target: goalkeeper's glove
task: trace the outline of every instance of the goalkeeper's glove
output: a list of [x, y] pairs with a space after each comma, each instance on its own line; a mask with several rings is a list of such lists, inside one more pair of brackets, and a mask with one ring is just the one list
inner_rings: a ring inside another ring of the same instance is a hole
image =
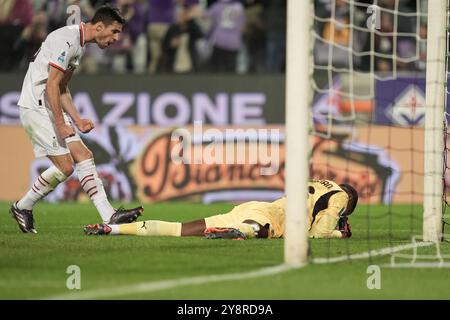
[[342, 238], [350, 238], [352, 235], [350, 224], [348, 223], [348, 219], [346, 216], [342, 216], [339, 220], [336, 229], [339, 230], [342, 234]]

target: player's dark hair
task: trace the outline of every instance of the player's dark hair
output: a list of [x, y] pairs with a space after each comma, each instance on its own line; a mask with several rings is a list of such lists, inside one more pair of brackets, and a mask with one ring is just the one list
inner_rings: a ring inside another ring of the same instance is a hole
[[114, 21], [115, 21], [121, 24], [125, 24], [125, 20], [120, 13], [119, 9], [107, 5], [103, 5], [97, 9], [91, 21], [92, 25], [98, 22], [102, 22], [107, 26], [111, 25]]
[[358, 202], [358, 193], [355, 188], [348, 184], [340, 184], [339, 186], [346, 192], [350, 194], [351, 196], [351, 198], [347, 207], [346, 214], [346, 215], [350, 215], [354, 210], [355, 209]]

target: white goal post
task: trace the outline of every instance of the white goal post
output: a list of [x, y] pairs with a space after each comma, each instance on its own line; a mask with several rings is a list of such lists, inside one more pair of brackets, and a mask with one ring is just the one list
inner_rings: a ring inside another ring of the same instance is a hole
[[287, 198], [286, 205], [285, 236], [285, 264], [300, 265], [307, 262], [308, 252], [307, 222], [306, 209], [308, 172], [309, 134], [309, 125], [311, 96], [310, 79], [311, 36], [312, 14], [313, 8], [310, 1], [302, 0], [288, 0], [287, 11], [287, 44], [286, 67], [286, 146], [285, 191]]
[[447, 82], [446, 79], [447, 73], [446, 69], [447, 35], [447, 0], [434, 0], [428, 2], [428, 21], [427, 50], [426, 87], [426, 102], [424, 152], [425, 150], [424, 169], [424, 194], [423, 235], [423, 241], [440, 241], [442, 234], [442, 213], [443, 177], [444, 127], [446, 86]]

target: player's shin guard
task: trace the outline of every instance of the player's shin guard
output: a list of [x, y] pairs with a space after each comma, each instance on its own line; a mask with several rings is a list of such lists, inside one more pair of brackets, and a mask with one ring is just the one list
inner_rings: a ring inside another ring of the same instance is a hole
[[37, 179], [30, 190], [28, 191], [26, 195], [17, 202], [16, 207], [22, 210], [31, 210], [35, 203], [44, 197], [53, 190], [60, 183], [66, 180], [67, 178], [56, 166], [52, 166], [43, 172]]
[[81, 185], [83, 189], [91, 199], [96, 207], [104, 222], [108, 223], [115, 210], [111, 205], [108, 200], [101, 180], [98, 175], [93, 158], [82, 161], [76, 164], [76, 169], [79, 180]]
[[181, 236], [182, 223], [176, 222], [169, 222], [154, 220], [146, 220], [148, 221], [136, 222], [134, 223], [117, 225], [118, 229], [118, 234], [130, 235], [149, 236], [173, 236], [177, 237]]

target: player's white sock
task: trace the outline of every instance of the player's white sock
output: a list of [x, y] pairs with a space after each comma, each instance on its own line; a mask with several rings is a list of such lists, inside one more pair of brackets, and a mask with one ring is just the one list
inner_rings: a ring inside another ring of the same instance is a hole
[[111, 216], [115, 213], [115, 209], [111, 205], [108, 200], [101, 180], [98, 175], [93, 158], [82, 161], [76, 164], [76, 169], [79, 180], [82, 187], [87, 194], [91, 199], [96, 207], [104, 222], [107, 223], [110, 221]]
[[112, 225], [108, 225], [112, 228], [111, 229], [110, 235], [119, 235], [120, 233], [119, 225], [114, 224], [110, 224]]
[[44, 197], [49, 193], [60, 183], [66, 180], [67, 178], [57, 167], [53, 166], [43, 172], [37, 179], [30, 190], [26, 193], [27, 194], [16, 203], [16, 207], [19, 209], [31, 210], [35, 203]]

